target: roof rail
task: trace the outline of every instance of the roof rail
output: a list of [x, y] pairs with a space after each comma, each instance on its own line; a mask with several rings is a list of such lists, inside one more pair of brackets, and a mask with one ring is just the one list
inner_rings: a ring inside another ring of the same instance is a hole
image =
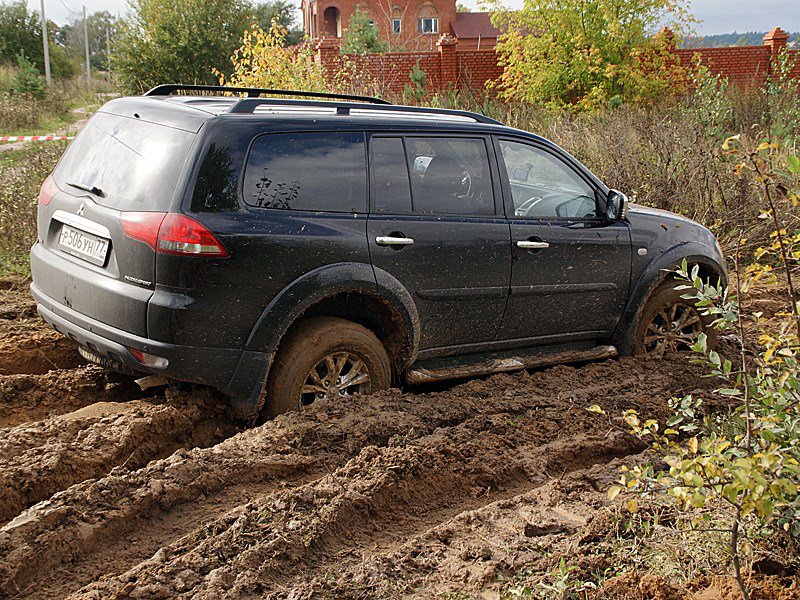
[[352, 110], [366, 110], [380, 112], [416, 113], [434, 116], [439, 115], [469, 118], [479, 123], [487, 124], [502, 125], [501, 122], [486, 116], [468, 111], [397, 105], [386, 103], [375, 104], [348, 102], [315, 102], [304, 100], [297, 100], [269, 99], [248, 97], [240, 100], [231, 107], [228, 114], [252, 114], [258, 106], [307, 106], [335, 108], [337, 115], [349, 115]]
[[386, 101], [376, 97], [339, 94], [323, 92], [315, 92], [292, 90], [282, 90], [258, 88], [202, 85], [167, 84], [163, 84], [155, 87], [146, 92], [143, 96], [167, 96], [178, 91], [193, 91], [239, 93], [246, 93], [248, 98], [257, 98], [262, 95], [287, 95], [311, 98], [322, 98], [336, 100], [345, 100], [377, 105], [391, 105]]

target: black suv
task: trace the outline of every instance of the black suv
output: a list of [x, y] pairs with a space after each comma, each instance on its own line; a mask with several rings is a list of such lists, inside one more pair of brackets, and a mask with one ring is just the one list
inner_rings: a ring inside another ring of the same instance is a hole
[[86, 358], [113, 368], [212, 385], [226, 393], [241, 416], [265, 409], [273, 415], [325, 398], [340, 398], [386, 388], [394, 381], [416, 383], [631, 353], [661, 353], [686, 345], [706, 327], [700, 315], [676, 288], [668, 272], [684, 259], [700, 268], [700, 276], [725, 281], [724, 260], [711, 232], [696, 223], [668, 212], [632, 205], [562, 149], [540, 137], [469, 112], [389, 105], [375, 98], [289, 92], [295, 99], [263, 98], [273, 90], [164, 85], [143, 96], [111, 100], [90, 119], [40, 189], [37, 240], [31, 252], [32, 291], [43, 319], [77, 343]]

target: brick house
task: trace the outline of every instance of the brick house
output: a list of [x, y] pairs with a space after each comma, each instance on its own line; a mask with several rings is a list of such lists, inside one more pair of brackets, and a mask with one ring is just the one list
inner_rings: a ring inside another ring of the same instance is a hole
[[312, 39], [341, 37], [357, 7], [369, 17], [379, 29], [381, 38], [389, 41], [394, 46], [410, 50], [433, 50], [440, 35], [447, 33], [457, 38], [460, 46], [472, 48], [490, 48], [494, 46], [498, 33], [491, 23], [488, 13], [457, 13], [455, 0], [410, 0], [403, 2], [392, 0], [302, 0], [304, 31]]

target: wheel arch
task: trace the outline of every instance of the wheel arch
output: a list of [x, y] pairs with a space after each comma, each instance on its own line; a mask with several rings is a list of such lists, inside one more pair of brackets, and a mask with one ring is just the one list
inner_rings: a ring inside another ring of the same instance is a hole
[[699, 275], [703, 280], [718, 281], [725, 287], [728, 281], [726, 268], [710, 255], [706, 247], [698, 243], [690, 242], [676, 246], [654, 258], [647, 266], [633, 285], [623, 316], [612, 337], [611, 342], [618, 347], [623, 355], [630, 353], [631, 345], [638, 321], [644, 308], [656, 289], [673, 275], [675, 270], [685, 259], [690, 268], [697, 265], [699, 269]]
[[305, 317], [326, 315], [348, 319], [369, 328], [384, 345], [398, 374], [416, 359], [421, 335], [419, 316], [411, 295], [400, 282], [386, 272], [363, 263], [338, 263], [318, 268], [300, 277], [281, 291], [262, 312], [246, 342], [243, 357], [225, 392], [232, 397], [234, 409], [238, 414], [246, 415], [258, 412], [266, 377], [280, 344], [292, 327]]

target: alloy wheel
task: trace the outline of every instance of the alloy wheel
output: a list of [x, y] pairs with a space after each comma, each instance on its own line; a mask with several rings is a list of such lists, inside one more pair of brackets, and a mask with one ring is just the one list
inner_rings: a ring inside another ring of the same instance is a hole
[[695, 307], [682, 303], [675, 302], [660, 309], [653, 317], [646, 330], [643, 344], [646, 355], [661, 357], [668, 352], [676, 352], [690, 349], [703, 331], [703, 323], [700, 315]]
[[308, 373], [300, 392], [300, 407], [309, 405], [315, 401], [337, 399], [368, 392], [370, 388], [370, 373], [364, 361], [356, 355], [349, 352], [334, 352], [321, 359]]

